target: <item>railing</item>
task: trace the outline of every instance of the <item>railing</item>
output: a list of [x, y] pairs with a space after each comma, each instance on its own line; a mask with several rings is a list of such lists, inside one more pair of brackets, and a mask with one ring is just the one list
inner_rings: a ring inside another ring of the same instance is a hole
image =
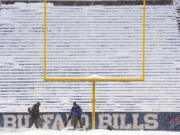
[[[47, 2], [53, 3], [54, 5], [69, 6], [76, 5], [80, 6], [95, 5], [142, 5], [143, 1], [144, 0], [48, 0]], [[173, 4], [173, 0], [147, 0], [147, 5], [162, 5]], [[42, 2], [45, 0], [1, 0], [1, 3], [10, 4], [17, 2], [24, 2], [28, 3], [35, 2]]]

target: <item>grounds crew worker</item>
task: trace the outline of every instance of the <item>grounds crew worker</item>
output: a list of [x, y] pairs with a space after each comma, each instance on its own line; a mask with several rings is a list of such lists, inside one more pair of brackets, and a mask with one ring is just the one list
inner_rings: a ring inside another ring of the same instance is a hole
[[29, 128], [31, 128], [34, 123], [35, 125], [36, 126], [34, 127], [39, 128], [38, 121], [39, 119], [43, 121], [44, 123], [44, 120], [40, 118], [39, 108], [41, 104], [39, 103], [41, 102], [37, 102], [37, 103], [32, 106], [34, 107], [30, 107], [29, 106], [28, 111], [30, 114], [30, 123], [28, 127]]
[[73, 107], [72, 107], [70, 115], [67, 122], [65, 123], [65, 127], [66, 127], [69, 120], [70, 120], [71, 118], [74, 129], [76, 129], [77, 124], [78, 120], [80, 124], [80, 128], [84, 127], [82, 125], [81, 117], [82, 113], [82, 111], [81, 107], [77, 104], [76, 103], [75, 101], [73, 104]]

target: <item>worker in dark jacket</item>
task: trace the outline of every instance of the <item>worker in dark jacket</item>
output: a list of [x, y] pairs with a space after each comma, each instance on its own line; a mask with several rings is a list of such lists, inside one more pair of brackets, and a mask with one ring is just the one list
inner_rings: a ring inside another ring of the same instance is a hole
[[82, 113], [82, 110], [80, 106], [76, 104], [76, 101], [75, 103], [74, 101], [73, 106], [71, 110], [70, 116], [69, 116], [68, 120], [65, 125], [65, 127], [70, 119], [72, 120], [72, 122], [74, 129], [76, 128], [77, 124], [77, 123], [79, 120], [80, 128], [84, 127], [82, 125], [81, 117]]
[[37, 103], [32, 106], [34, 107], [30, 107], [29, 106], [28, 111], [30, 114], [30, 123], [28, 128], [31, 128], [34, 123], [35, 123], [36, 128], [39, 128], [38, 124], [38, 120], [41, 119], [40, 116], [39, 110], [40, 104], [40, 102], [37, 102]]

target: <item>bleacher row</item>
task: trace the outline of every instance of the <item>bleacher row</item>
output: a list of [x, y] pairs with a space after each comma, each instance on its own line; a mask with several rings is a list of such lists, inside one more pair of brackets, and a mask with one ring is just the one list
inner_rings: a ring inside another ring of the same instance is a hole
[[[141, 33], [142, 10], [140, 6], [134, 7], [131, 9], [129, 9], [125, 6], [121, 7], [117, 6], [109, 6], [105, 7], [99, 6], [72, 7], [58, 6], [54, 7], [48, 6], [47, 21], [47, 73], [48, 77], [61, 78], [65, 77], [84, 78], [90, 78], [93, 76], [97, 76], [103, 78], [141, 78], [141, 65], [142, 47], [141, 43], [142, 37]], [[126, 15], [127, 12], [135, 12], [135, 14]], [[128, 31], [123, 29], [128, 28]]]
[[[138, 5], [134, 6], [85, 6], [81, 7], [75, 6], [54, 6], [48, 3], [47, 8], [47, 72], [48, 77], [94, 77], [92, 76], [107, 78], [113, 77], [118, 78], [141, 78], [141, 64], [142, 20], [142, 6]], [[38, 101], [42, 102], [41, 110], [47, 112], [69, 111], [73, 101], [77, 101], [82, 107], [84, 111], [91, 111], [91, 100], [92, 82], [47, 82], [43, 80], [43, 11], [43, 3], [16, 3], [12, 5], [6, 5], [2, 4], [0, 8], [0, 112], [26, 112], [28, 106]], [[145, 82], [97, 82], [97, 87], [96, 91], [97, 101], [96, 107], [97, 111], [166, 111], [180, 111], [180, 63], [180, 47], [180, 35], [177, 24], [176, 11], [173, 5], [159, 5], [153, 6], [149, 5], [147, 8], [147, 30], [146, 53], [146, 63]]]

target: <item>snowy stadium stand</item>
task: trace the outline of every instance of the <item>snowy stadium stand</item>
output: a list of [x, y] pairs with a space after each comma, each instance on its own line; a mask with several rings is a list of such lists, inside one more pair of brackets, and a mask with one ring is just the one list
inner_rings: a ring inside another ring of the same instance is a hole
[[[73, 101], [77, 101], [82, 107], [84, 111], [91, 111], [91, 82], [45, 82], [43, 79], [43, 3], [17, 3], [10, 5], [2, 4], [0, 8], [0, 100], [0, 112], [25, 112], [29, 105], [38, 101], [42, 102], [41, 110], [45, 112], [59, 112], [69, 111]], [[166, 5], [147, 5], [147, 23], [146, 68], [146, 75], [145, 82], [97, 82], [97, 103], [96, 107], [97, 111], [111, 112], [130, 111], [179, 111], [180, 107], [180, 56], [180, 35], [178, 28], [175, 7], [171, 4]], [[81, 36], [83, 28], [76, 29], [77, 18], [67, 15], [65, 23], [60, 15], [64, 15], [68, 11], [78, 13], [79, 18], [85, 17], [80, 11], [85, 9], [87, 13], [91, 13], [86, 19], [93, 19], [96, 27], [99, 23], [95, 21], [99, 16], [101, 20], [101, 27], [106, 28], [112, 24], [116, 24], [109, 28], [108, 36], [110, 37], [107, 42], [116, 45], [116, 49], [118, 49], [119, 53], [129, 52], [130, 47], [130, 52], [142, 53], [138, 46], [141, 41], [141, 29], [135, 26], [141, 26], [141, 5], [108, 6], [110, 7], [96, 6], [92, 7], [66, 6], [55, 6], [49, 3], [48, 6], [49, 28], [49, 32], [55, 31], [63, 37], [61, 38], [49, 36], [49, 43], [53, 42], [53, 45], [64, 43], [63, 48], [61, 45], [61, 51], [66, 52], [69, 46], [77, 41], [76, 48], [82, 49], [81, 42], [83, 45], [81, 38], [77, 38], [73, 40], [69, 40], [65, 43], [63, 35], [68, 29], [64, 24], [71, 24], [70, 27], [75, 28], [67, 33], [68, 37], [72, 34]], [[100, 72], [95, 68], [90, 70], [94, 74], [102, 73], [102, 75], [114, 76], [119, 73], [124, 73], [123, 68], [131, 67], [132, 61], [133, 53], [130, 53], [124, 63], [117, 63], [108, 57], [104, 57], [110, 62], [108, 66], [114, 68], [113, 72], [111, 69], [105, 70], [101, 69]], [[63, 65], [55, 60], [49, 65], [57, 64], [50, 69], [54, 70], [54, 75], [63, 75], [67, 69], [66, 67], [62, 70], [58, 69]], [[81, 54], [81, 50], [76, 56], [68, 54], [66, 58], [70, 61]], [[135, 38], [129, 37], [131, 42], [128, 41], [128, 35], [123, 32], [134, 32], [133, 35]], [[88, 35], [83, 35], [86, 43], [90, 45], [92, 40], [88, 40]], [[117, 52], [113, 50], [108, 52], [101, 50], [110, 56]], [[87, 31], [91, 24], [88, 20], [84, 26]], [[88, 72], [90, 71], [88, 63], [82, 66]], [[140, 67], [135, 70], [131, 70], [131, 74], [139, 73]], [[125, 38], [116, 36], [117, 30], [119, 35], [125, 35]], [[128, 47], [123, 47], [118, 44], [128, 44]], [[55, 49], [50, 55], [58, 54]], [[98, 49], [99, 45], [94, 44], [94, 48]], [[99, 37], [94, 37], [97, 42]], [[110, 46], [105, 44], [105, 49]], [[77, 63], [68, 66], [76, 66]], [[108, 23], [108, 19], [113, 21]], [[74, 71], [73, 75], [78, 74]], [[53, 21], [54, 17], [57, 20]], [[108, 37], [102, 37], [105, 39]], [[96, 14], [91, 14], [96, 12]]]
[[179, 28], [179, 32], [180, 30], [180, 8], [177, 8], [177, 17]]
[[[85, 5], [134, 5], [138, 4], [136, 5], [142, 4], [143, 1], [141, 0], [49, 0], [46, 2], [53, 3], [56, 5], [76, 5], [80, 6]], [[147, 4], [154, 5], [160, 4], [158, 5], [172, 4], [173, 2], [173, 0], [147, 0]], [[43, 2], [43, 0], [1, 0], [2, 3], [7, 4], [11, 4], [17, 2], [24, 2], [28, 3], [37, 2], [35, 3]]]

